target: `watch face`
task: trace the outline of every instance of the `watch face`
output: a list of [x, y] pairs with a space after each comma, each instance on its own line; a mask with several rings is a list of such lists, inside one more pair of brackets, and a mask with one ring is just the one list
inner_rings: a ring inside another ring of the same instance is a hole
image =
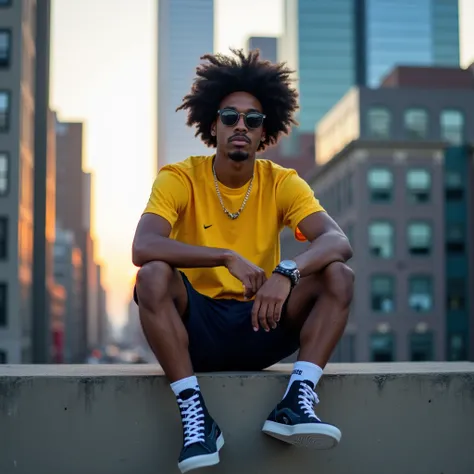
[[296, 269], [297, 269], [296, 263], [294, 261], [288, 260], [284, 260], [280, 262], [279, 266], [286, 270], [292, 271]]

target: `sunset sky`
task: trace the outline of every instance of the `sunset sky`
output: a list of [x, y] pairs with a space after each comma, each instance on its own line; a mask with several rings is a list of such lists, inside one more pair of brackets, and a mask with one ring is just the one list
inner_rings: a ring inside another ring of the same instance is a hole
[[[97, 244], [96, 251], [99, 261], [104, 262], [109, 312], [114, 322], [123, 323], [136, 269], [131, 264], [130, 248], [136, 224], [147, 200], [154, 175], [155, 151], [155, 56], [156, 0], [55, 0], [53, 4], [52, 35], [51, 105], [61, 120], [83, 120], [86, 124], [86, 145], [85, 168], [94, 172], [94, 232]], [[282, 21], [281, 0], [215, 0], [216, 8], [215, 35], [215, 50], [224, 52], [231, 46], [242, 47], [248, 36], [260, 34], [277, 35], [281, 32]], [[462, 61], [464, 65], [474, 61], [474, 32], [466, 19], [474, 17], [474, 0], [461, 0], [461, 25]]]

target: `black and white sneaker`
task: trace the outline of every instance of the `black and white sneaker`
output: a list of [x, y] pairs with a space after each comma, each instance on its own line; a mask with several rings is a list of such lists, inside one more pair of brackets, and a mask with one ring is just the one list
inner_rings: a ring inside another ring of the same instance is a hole
[[215, 465], [219, 463], [219, 451], [224, 444], [224, 439], [221, 431], [218, 426], [209, 414], [205, 405], [201, 392], [193, 389], [186, 389], [180, 393], [177, 399], [178, 404], [181, 414], [183, 429], [183, 446], [179, 457], [178, 466], [181, 472], [184, 473], [194, 469]]
[[267, 419], [262, 429], [264, 433], [288, 443], [302, 447], [310, 447], [318, 449], [329, 449], [335, 447], [339, 442], [341, 438], [341, 432], [337, 427], [323, 422], [317, 417], [314, 411], [314, 405], [318, 403], [319, 399], [314, 391], [314, 385], [309, 381], [294, 381], [287, 394], [271, 413]]

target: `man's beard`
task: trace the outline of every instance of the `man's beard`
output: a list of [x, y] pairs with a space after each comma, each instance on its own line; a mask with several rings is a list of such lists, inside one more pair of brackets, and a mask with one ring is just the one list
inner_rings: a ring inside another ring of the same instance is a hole
[[249, 157], [249, 153], [245, 151], [241, 150], [237, 150], [229, 153], [228, 156], [230, 159], [236, 162], [242, 162], [248, 159]]

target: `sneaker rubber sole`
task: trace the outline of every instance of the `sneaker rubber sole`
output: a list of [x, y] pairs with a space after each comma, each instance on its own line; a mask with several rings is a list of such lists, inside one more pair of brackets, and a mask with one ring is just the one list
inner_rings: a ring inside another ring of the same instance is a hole
[[224, 444], [224, 438], [222, 432], [216, 442], [217, 452], [204, 455], [196, 456], [186, 459], [179, 463], [178, 462], [178, 467], [183, 474], [191, 470], [212, 466], [218, 464], [220, 460], [219, 453]]
[[340, 430], [334, 426], [322, 423], [313, 423], [293, 425], [287, 425], [267, 420], [261, 430], [266, 434], [280, 440], [298, 447], [318, 449], [330, 449], [335, 447], [340, 441], [342, 435]]

